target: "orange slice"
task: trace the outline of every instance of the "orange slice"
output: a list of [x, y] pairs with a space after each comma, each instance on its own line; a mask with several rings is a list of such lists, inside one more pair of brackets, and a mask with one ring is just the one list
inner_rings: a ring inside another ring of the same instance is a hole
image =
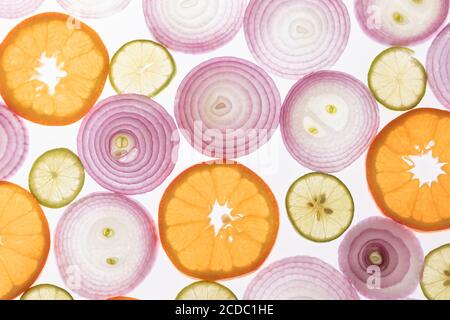
[[37, 123], [47, 125], [66, 125], [77, 121], [83, 117], [95, 103], [101, 94], [108, 74], [109, 64], [108, 52], [98, 34], [88, 26], [75, 20], [67, 15], [58, 13], [45, 13], [37, 15], [25, 20], [16, 26], [6, 37], [0, 47], [0, 92], [8, 107], [24, 118]]
[[159, 212], [159, 223], [161, 242], [172, 263], [182, 272], [192, 277], [211, 281], [236, 277], [254, 271], [265, 261], [273, 246], [277, 235], [279, 223], [279, 214], [277, 202], [272, 192], [262, 179], [245, 166], [235, 163], [220, 164], [216, 163], [203, 163], [195, 166], [185, 171], [172, 182], [165, 192], [161, 201]]
[[45, 216], [39, 204], [29, 192], [16, 185], [6, 182], [0, 182], [0, 300], [7, 299], [13, 299], [31, 286], [38, 276], [43, 268], [48, 255], [50, 243], [49, 227]]
[[440, 230], [450, 228], [450, 112], [441, 110], [424, 108], [408, 112], [387, 125], [377, 137], [369, 150], [367, 161], [367, 178], [370, 189], [376, 202], [384, 214], [403, 224], [418, 230], [429, 231]]

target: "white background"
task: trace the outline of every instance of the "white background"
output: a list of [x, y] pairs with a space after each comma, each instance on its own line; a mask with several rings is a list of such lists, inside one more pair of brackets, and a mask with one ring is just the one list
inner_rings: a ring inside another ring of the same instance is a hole
[[[342, 238], [326, 244], [315, 244], [299, 236], [289, 222], [284, 205], [285, 194], [292, 182], [310, 171], [293, 160], [285, 149], [279, 129], [273, 139], [257, 153], [238, 160], [257, 172], [269, 185], [277, 197], [280, 207], [281, 222], [278, 238], [272, 252], [265, 265], [282, 258], [298, 255], [308, 255], [317, 257], [337, 267], [337, 251]], [[140, 0], [134, 0], [125, 10], [113, 17], [96, 20], [84, 20], [99, 33], [107, 47], [111, 56], [126, 42], [136, 39], [154, 39], [146, 27]], [[53, 148], [66, 147], [76, 152], [76, 139], [80, 123], [64, 127], [46, 127], [26, 122], [30, 135], [30, 151], [25, 163], [19, 172], [10, 180], [24, 187], [28, 185], [27, 179], [29, 171], [35, 159], [44, 152]], [[141, 299], [173, 299], [182, 288], [194, 281], [174, 268], [160, 246], [156, 263], [150, 274], [129, 296]], [[382, 51], [385, 47], [376, 43], [363, 34], [354, 17], [352, 0], [344, 0], [348, 7], [352, 21], [352, 29], [350, 41], [345, 52], [333, 69], [350, 73], [366, 83], [368, 69], [374, 57]], [[236, 56], [254, 61], [250, 54], [242, 30], [235, 39], [224, 47], [211, 53], [202, 55], [189, 55], [172, 52], [177, 64], [178, 72], [173, 82], [155, 99], [173, 115], [175, 93], [181, 81], [190, 70], [201, 62], [214, 57], [225, 56]], [[365, 155], [350, 167], [336, 175], [347, 184], [354, 197], [356, 208], [353, 225], [367, 217], [381, 215], [368, 190], [365, 178]], [[182, 139], [179, 160], [173, 173], [161, 186], [151, 193], [134, 197], [147, 208], [156, 222], [157, 219], [159, 200], [168, 184], [182, 171], [190, 166], [206, 159]], [[433, 233], [416, 233], [422, 244], [425, 253], [450, 241], [450, 231]], [[64, 283], [58, 272], [52, 248], [46, 265], [37, 283], [50, 283], [64, 287]], [[225, 283], [240, 299], [255, 274], [251, 274]], [[44, 209], [53, 234], [57, 223], [65, 210]], [[273, 76], [283, 99], [295, 82], [286, 80]], [[80, 197], [96, 191], [104, 191], [88, 175]], [[9, 30], [21, 20], [0, 20], [0, 39], [4, 38]], [[427, 94], [420, 106], [441, 108], [429, 88]], [[427, 51], [432, 39], [422, 45], [413, 47], [421, 61], [425, 64]], [[47, 0], [38, 12], [55, 11], [64, 11], [55, 1]], [[383, 126], [400, 114], [380, 107]], [[109, 82], [105, 86], [102, 99], [115, 94]], [[424, 299], [422, 291], [418, 287], [413, 298]], [[75, 299], [81, 298], [74, 294]]]

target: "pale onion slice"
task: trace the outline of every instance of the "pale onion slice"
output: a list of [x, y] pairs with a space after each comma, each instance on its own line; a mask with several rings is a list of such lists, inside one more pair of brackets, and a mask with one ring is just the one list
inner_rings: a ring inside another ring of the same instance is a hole
[[384, 44], [395, 45], [409, 45], [421, 43], [426, 40], [435, 33], [446, 20], [449, 8], [449, 0], [355, 0], [355, 7], [356, 15], [360, 25], [366, 34], [377, 41]]
[[51, 208], [61, 208], [71, 203], [78, 195], [81, 191], [84, 184], [85, 175], [84, 168], [78, 156], [68, 149], [62, 148], [48, 151], [39, 157], [34, 163], [29, 175], [29, 187], [32, 194], [34, 195], [41, 205]]
[[273, 263], [258, 273], [248, 287], [244, 296], [244, 300], [358, 300], [359, 298], [356, 291], [348, 280], [338, 271], [328, 264], [317, 258], [302, 256], [287, 258]]
[[13, 19], [20, 18], [24, 16], [28, 15], [32, 13], [40, 7], [45, 0], [0, 0], [0, 18]]
[[450, 244], [446, 244], [430, 252], [425, 258], [424, 269], [421, 281], [421, 287], [424, 294], [429, 300], [450, 300]]
[[21, 296], [20, 300], [74, 300], [73, 298], [66, 290], [54, 285], [50, 284], [41, 284], [33, 287], [29, 289]]
[[344, 2], [340, 0], [281, 0], [271, 1], [251, 0], [245, 14], [244, 27], [247, 43], [255, 59], [267, 70], [281, 77], [292, 79], [298, 79], [309, 73], [333, 66], [343, 53], [348, 43], [350, 32], [350, 18]]
[[0, 104], [0, 176], [0, 180], [6, 180], [16, 173], [23, 163], [28, 152], [29, 144], [28, 132], [23, 122], [5, 106]]
[[55, 253], [58, 266], [61, 275], [69, 289], [84, 297], [94, 299], [104, 299], [127, 294], [141, 283], [151, 270], [157, 253], [157, 246], [158, 240], [155, 226], [151, 217], [141, 205], [127, 197], [111, 193], [94, 193], [72, 204], [65, 212], [56, 229], [55, 238]]
[[329, 173], [341, 171], [359, 158], [366, 150], [377, 133], [379, 122], [379, 112], [377, 103], [366, 86], [354, 77], [345, 73], [330, 71], [320, 71], [306, 76], [293, 86], [283, 105], [281, 115], [281, 130], [286, 147], [293, 157], [301, 164], [312, 170]]
[[83, 121], [78, 136], [78, 151], [81, 160], [87, 172], [95, 181], [108, 190], [123, 194], [141, 194], [152, 191], [162, 183], [169, 175], [175, 166], [178, 154], [179, 136], [175, 122], [166, 110], [156, 102], [145, 96], [132, 94], [124, 94], [108, 98], [98, 103], [88, 114]]
[[450, 109], [450, 52], [450, 24], [448, 24], [439, 34], [433, 42], [429, 50], [427, 60], [427, 69], [429, 77], [430, 86], [438, 99], [447, 109]]
[[96, 1], [88, 0], [57, 0], [60, 5], [70, 14], [78, 17], [85, 18], [103, 18], [111, 16], [121, 11], [127, 7], [132, 0], [94, 0]]
[[214, 282], [203, 281], [199, 281], [192, 284], [186, 287], [177, 295], [176, 300], [237, 300], [237, 298], [231, 290], [224, 286], [218, 283]]
[[376, 57], [371, 66], [369, 73], [369, 87], [377, 100], [379, 102], [387, 108], [398, 111], [404, 111], [409, 110], [417, 106], [423, 98], [426, 92], [427, 82], [427, 76], [424, 66], [414, 56], [414, 52], [410, 49], [402, 47], [393, 47], [384, 51]]
[[246, 60], [230, 57], [221, 57], [208, 60], [195, 68], [185, 77], [178, 90], [175, 105], [175, 116], [182, 133], [191, 145], [198, 151], [208, 156], [223, 159], [231, 159], [247, 155], [257, 150], [270, 140], [278, 126], [281, 103], [280, 95], [274, 82], [265, 71], [256, 65]]
[[112, 58], [110, 69], [110, 80], [113, 87], [118, 94], [139, 94], [151, 97], [154, 97], [170, 84], [176, 72], [176, 66], [173, 58], [166, 48], [155, 42], [148, 40], [134, 40], [123, 45]]
[[146, 21], [150, 30], [157, 40], [169, 48], [178, 51], [196, 54], [203, 53], [214, 50], [224, 45], [233, 39], [241, 27], [245, 10], [248, 0], [165, 0], [143, 0], [143, 8]]
[[339, 248], [339, 265], [341, 270], [348, 278], [362, 295], [374, 299], [400, 299], [408, 297], [417, 288], [422, 271], [424, 255], [420, 243], [412, 231], [389, 219], [378, 217], [373, 217], [364, 220], [347, 232]]
[[353, 220], [354, 208], [353, 199], [350, 192], [343, 182], [333, 176], [321, 173], [310, 173], [297, 180], [289, 189], [286, 199], [286, 206], [289, 218], [297, 231], [304, 237], [312, 241], [319, 242], [326, 242], [334, 240], [341, 236], [348, 228]]

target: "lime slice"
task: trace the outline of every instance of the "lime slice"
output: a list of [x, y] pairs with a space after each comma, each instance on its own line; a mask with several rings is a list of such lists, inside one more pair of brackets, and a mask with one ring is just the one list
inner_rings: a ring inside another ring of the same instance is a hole
[[286, 206], [289, 218], [296, 229], [303, 237], [315, 242], [326, 242], [334, 240], [344, 233], [350, 225], [353, 219], [354, 209], [354, 205], [352, 197], [346, 186], [337, 177], [322, 173], [312, 173], [302, 177], [292, 184], [288, 192], [286, 199]]
[[29, 289], [21, 296], [20, 300], [73, 300], [73, 297], [65, 290], [61, 288], [54, 285], [48, 284], [42, 284], [33, 287]]
[[414, 53], [411, 49], [400, 47], [394, 47], [386, 50], [376, 57], [371, 66], [368, 79], [370, 89], [377, 100], [383, 105], [391, 110], [402, 111], [408, 110], [417, 106], [425, 95], [427, 84], [427, 75], [424, 67], [417, 59], [413, 57]]
[[110, 72], [110, 80], [113, 87], [119, 94], [139, 94], [151, 97], [155, 96], [163, 90], [172, 80], [176, 72], [176, 66], [173, 58], [167, 49], [159, 44], [149, 40], [135, 40], [126, 44], [119, 49], [112, 58]]
[[447, 244], [432, 251], [425, 257], [424, 268], [421, 283], [421, 287], [424, 294], [429, 300], [450, 300], [450, 244]]
[[66, 206], [74, 200], [80, 192], [84, 184], [84, 176], [85, 178], [84, 168], [78, 156], [68, 149], [55, 149], [47, 152], [40, 156], [34, 163], [29, 176], [29, 187], [31, 192], [43, 206], [51, 208], [60, 208]]
[[237, 300], [237, 298], [231, 290], [224, 286], [215, 282], [200, 281], [192, 284], [183, 289], [177, 296], [175, 300]]

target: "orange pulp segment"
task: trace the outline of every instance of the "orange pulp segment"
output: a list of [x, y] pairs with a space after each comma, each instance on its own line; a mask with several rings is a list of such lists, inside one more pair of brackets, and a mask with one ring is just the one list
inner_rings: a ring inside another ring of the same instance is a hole
[[[369, 150], [367, 160], [367, 178], [370, 189], [377, 204], [384, 214], [403, 224], [415, 229], [426, 231], [442, 230], [450, 227], [450, 112], [434, 109], [423, 108], [409, 112], [396, 119], [385, 127], [375, 140]], [[420, 159], [428, 159], [426, 162]]]
[[57, 13], [45, 13], [37, 15], [25, 20], [16, 26], [6, 37], [0, 47], [0, 92], [5, 102], [9, 108], [21, 116], [31, 121], [46, 125], [66, 125], [77, 121], [83, 117], [97, 101], [103, 89], [109, 71], [109, 55], [102, 41], [96, 32], [86, 25], [65, 14]]
[[262, 179], [245, 166], [235, 163], [204, 163], [192, 167], [184, 172], [171, 183], [162, 198], [159, 211], [159, 223], [161, 242], [172, 263], [182, 272], [192, 277], [211, 281], [236, 277], [254, 271], [265, 261], [273, 246], [277, 235], [279, 223], [279, 214], [277, 202], [272, 192]]
[[0, 300], [14, 298], [29, 288], [37, 278], [44, 266], [48, 255], [50, 243], [49, 227], [45, 216], [39, 204], [29, 192], [16, 185], [6, 182], [0, 182]]

